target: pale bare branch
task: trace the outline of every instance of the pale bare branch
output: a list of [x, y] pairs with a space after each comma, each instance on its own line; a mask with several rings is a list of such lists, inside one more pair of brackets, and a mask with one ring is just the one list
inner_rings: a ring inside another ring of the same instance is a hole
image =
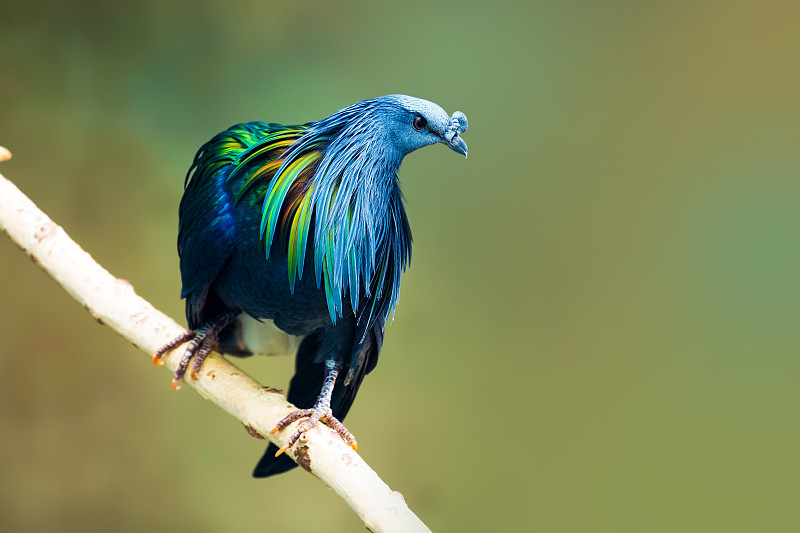
[[[159, 347], [182, 332], [183, 328], [136, 294], [128, 281], [114, 277], [97, 263], [8, 180], [0, 174], [0, 227], [44, 270], [51, 276], [99, 322], [110, 327], [149, 356]], [[333, 430], [318, 424], [300, 439], [287, 453], [302, 467], [328, 485], [347, 502], [365, 523], [368, 529], [375, 532], [413, 532], [429, 530], [408, 507], [400, 493], [392, 491], [364, 461]], [[212, 354], [205, 362], [197, 381], [185, 380], [197, 392], [241, 421], [250, 434], [258, 438], [268, 438], [281, 447], [293, 432], [293, 425], [276, 435], [268, 434], [279, 420], [295, 409], [282, 394], [262, 386], [239, 369], [217, 354]], [[179, 348], [164, 356], [165, 367], [174, 372], [183, 350]], [[0, 146], [0, 156], [11, 154]], [[163, 379], [165, 375], [158, 373], [153, 379]]]

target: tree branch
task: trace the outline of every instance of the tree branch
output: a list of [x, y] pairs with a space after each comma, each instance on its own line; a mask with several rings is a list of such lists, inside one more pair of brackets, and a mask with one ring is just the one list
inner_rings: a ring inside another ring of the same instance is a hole
[[[151, 355], [161, 346], [185, 330], [136, 294], [128, 281], [116, 278], [98, 264], [8, 180], [0, 174], [0, 227], [44, 270], [52, 277], [99, 322], [110, 327], [145, 353]], [[300, 466], [323, 481], [345, 500], [373, 532], [430, 532], [408, 507], [400, 493], [392, 491], [378, 476], [333, 430], [319, 423], [286, 452]], [[281, 418], [296, 409], [279, 393], [264, 387], [217, 354], [211, 354], [204, 364], [197, 381], [186, 380], [200, 395], [216, 404], [242, 422], [249, 433], [258, 438], [268, 438], [281, 447], [295, 429], [293, 425], [276, 435], [270, 435], [270, 431]], [[174, 371], [184, 350], [179, 347], [163, 357], [166, 368]], [[7, 153], [0, 146], [0, 155]]]

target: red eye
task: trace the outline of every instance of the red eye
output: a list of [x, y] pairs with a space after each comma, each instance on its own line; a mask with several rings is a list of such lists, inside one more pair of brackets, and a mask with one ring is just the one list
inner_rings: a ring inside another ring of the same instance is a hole
[[427, 124], [427, 120], [421, 115], [417, 114], [414, 119], [413, 122], [413, 127], [417, 130], [422, 130]]

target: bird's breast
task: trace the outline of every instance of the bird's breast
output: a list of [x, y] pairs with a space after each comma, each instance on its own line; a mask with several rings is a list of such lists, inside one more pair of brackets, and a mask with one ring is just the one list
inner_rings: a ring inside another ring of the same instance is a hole
[[247, 314], [243, 313], [237, 317], [232, 329], [232, 335], [226, 340], [227, 346], [223, 345], [223, 351], [227, 348], [230, 353], [250, 353], [254, 355], [278, 356], [295, 354], [302, 338], [297, 336], [288, 334], [277, 327], [272, 319], [257, 320]]

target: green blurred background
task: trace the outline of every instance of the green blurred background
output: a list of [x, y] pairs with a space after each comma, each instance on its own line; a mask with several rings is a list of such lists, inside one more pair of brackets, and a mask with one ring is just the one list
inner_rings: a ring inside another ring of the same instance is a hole
[[[400, 172], [415, 238], [413, 263], [378, 368], [367, 380], [347, 421], [365, 458], [434, 531], [663, 532], [800, 531], [800, 82], [797, 2], [779, 2], [428, 2], [362, 3], [266, 2], [4, 2], [0, 19], [0, 140], [15, 156], [0, 169], [105, 266], [174, 318], [183, 319], [176, 248], [177, 209], [185, 172], [198, 146], [220, 130], [241, 120], [303, 123], [365, 98], [396, 92], [424, 97], [470, 117], [468, 161], [441, 146], [409, 156]], [[5, 237], [0, 242], [0, 531], [361, 531], [364, 525], [334, 493], [302, 470], [264, 481], [248, 477], [263, 448], [233, 419], [189, 390], [171, 393], [168, 373], [94, 321]], [[242, 361], [240, 365], [267, 385], [284, 387], [293, 362], [284, 358]]]

